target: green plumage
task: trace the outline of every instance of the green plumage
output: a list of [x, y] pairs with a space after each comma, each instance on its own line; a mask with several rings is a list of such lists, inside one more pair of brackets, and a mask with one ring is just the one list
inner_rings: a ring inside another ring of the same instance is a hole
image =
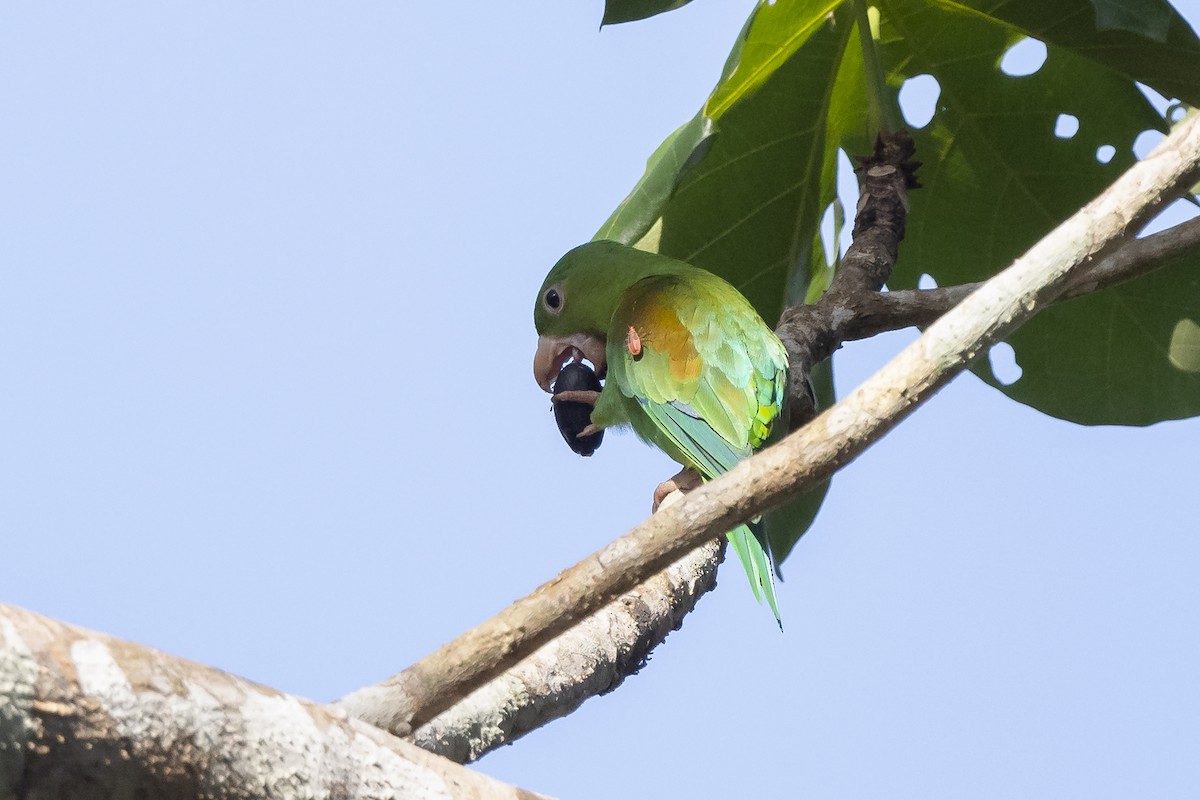
[[[787, 355], [783, 346], [745, 298], [730, 284], [710, 273], [673, 259], [604, 241], [586, 244], [567, 253], [548, 274], [535, 308], [535, 323], [541, 337], [539, 350], [581, 335], [602, 341], [608, 376], [590, 419], [598, 427], [628, 424], [643, 438], [707, 480], [725, 472], [763, 446], [782, 413], [787, 380]], [[760, 522], [732, 530], [727, 537], [746, 570], [757, 598], [766, 601], [778, 620], [771, 554]], [[552, 307], [547, 298], [559, 300], [559, 307]]]

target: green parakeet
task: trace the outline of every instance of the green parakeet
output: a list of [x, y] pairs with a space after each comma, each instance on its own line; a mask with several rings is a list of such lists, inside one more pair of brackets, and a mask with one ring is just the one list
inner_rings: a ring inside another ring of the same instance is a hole
[[[609, 241], [593, 241], [571, 250], [552, 268], [539, 291], [533, 316], [539, 337], [534, 363], [535, 380], [548, 393], [564, 363], [586, 358], [606, 380], [599, 394], [592, 393], [591, 425], [599, 429], [627, 424], [642, 438], [708, 480], [728, 470], [764, 445], [783, 412], [788, 366], [786, 350], [748, 301], [733, 286], [711, 273], [677, 260]], [[757, 598], [766, 602], [779, 620], [770, 547], [760, 520], [729, 532], [728, 540], [745, 568]]]

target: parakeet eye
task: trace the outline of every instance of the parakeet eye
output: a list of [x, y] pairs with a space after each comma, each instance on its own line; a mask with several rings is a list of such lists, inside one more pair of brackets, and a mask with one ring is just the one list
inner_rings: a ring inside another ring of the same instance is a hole
[[563, 305], [563, 298], [560, 290], [556, 285], [546, 290], [543, 296], [543, 304], [548, 313], [556, 316], [561, 313]]

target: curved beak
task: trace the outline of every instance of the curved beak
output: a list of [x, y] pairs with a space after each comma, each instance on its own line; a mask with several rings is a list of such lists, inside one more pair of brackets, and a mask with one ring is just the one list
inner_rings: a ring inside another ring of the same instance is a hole
[[588, 334], [577, 333], [564, 337], [552, 337], [544, 335], [539, 337], [533, 365], [534, 377], [541, 388], [548, 393], [552, 391], [552, 386], [563, 366], [573, 359], [578, 360], [586, 359], [592, 362], [599, 376], [603, 377], [606, 365], [605, 354], [605, 342], [598, 337]]

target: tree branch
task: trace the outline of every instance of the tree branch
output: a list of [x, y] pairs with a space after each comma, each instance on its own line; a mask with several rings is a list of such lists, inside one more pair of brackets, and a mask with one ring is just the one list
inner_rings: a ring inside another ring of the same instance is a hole
[[874, 154], [862, 160], [857, 170], [860, 175], [860, 194], [852, 233], [853, 240], [829, 287], [813, 305], [798, 304], [785, 309], [775, 332], [789, 353], [788, 403], [793, 431], [817, 414], [816, 400], [809, 388], [812, 368], [829, 358], [844, 342], [842, 331], [850, 309], [855, 308], [859, 298], [877, 296], [891, 274], [904, 233], [908, 206], [907, 190], [919, 186], [914, 175], [919, 162], [913, 162], [914, 146], [909, 136], [904, 132], [877, 136]]
[[357, 720], [210, 668], [9, 606], [0, 606], [0, 798], [87, 798], [122, 797], [242, 799], [335, 797], [350, 800], [402, 797], [525, 800], [541, 797], [469, 770]]
[[690, 550], [819, 482], [846, 464], [892, 428], [989, 347], [1057, 297], [1129, 231], [1139, 228], [1176, 188], [1200, 176], [1200, 117], [1183, 122], [1159, 147], [1092, 202], [1045, 237], [1014, 264], [984, 284], [927, 328], [924, 334], [854, 392], [799, 431], [686, 496], [492, 618], [373, 689], [390, 699], [380, 722], [396, 734], [407, 735], [631, 587]]
[[[984, 284], [978, 282], [925, 290], [900, 290], [888, 292], [865, 293], [840, 306], [822, 306], [818, 303], [804, 308], [809, 309], [804, 324], [823, 331], [836, 330], [841, 342], [869, 338], [884, 332], [906, 328], [928, 326]], [[1146, 275], [1186, 251], [1200, 247], [1200, 218], [1196, 218], [1143, 238], [1130, 240], [1071, 279], [1066, 288], [1053, 302], [1057, 303], [1087, 295]]]
[[[651, 650], [679, 627], [703, 594], [715, 587], [717, 568], [724, 554], [723, 540], [712, 540], [537, 649], [504, 673], [476, 689], [442, 713], [417, 728], [409, 739], [423, 748], [463, 764], [572, 711], [590, 697], [610, 692], [645, 663]], [[345, 713], [383, 728], [394, 714], [395, 694], [387, 684], [365, 688], [336, 703]]]

